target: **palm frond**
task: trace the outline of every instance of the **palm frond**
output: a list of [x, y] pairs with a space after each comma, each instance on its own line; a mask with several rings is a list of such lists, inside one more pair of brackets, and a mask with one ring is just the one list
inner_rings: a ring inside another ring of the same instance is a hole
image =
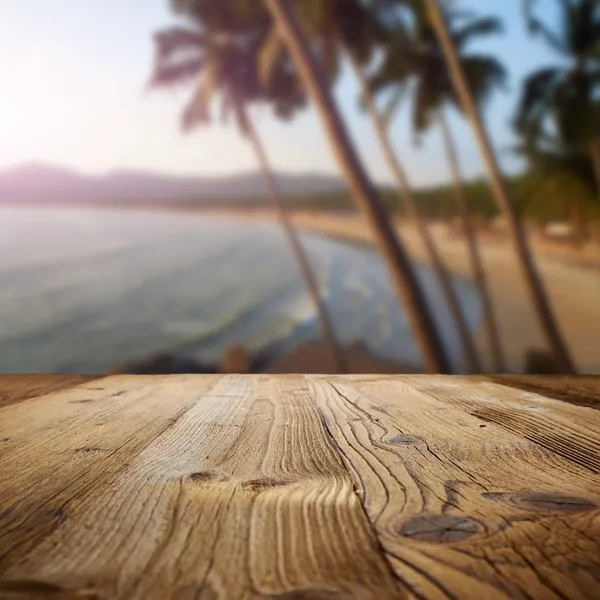
[[443, 94], [443, 89], [438, 86], [434, 73], [430, 71], [418, 78], [414, 94], [413, 107], [412, 125], [415, 136], [415, 141], [418, 142], [422, 133], [429, 129], [432, 123], [434, 113], [438, 110], [442, 102], [439, 94]]
[[148, 83], [148, 88], [168, 87], [181, 84], [187, 84], [198, 77], [202, 71], [205, 64], [203, 58], [192, 58], [178, 63], [158, 62], [155, 65]]
[[460, 28], [452, 30], [452, 36], [456, 46], [459, 51], [475, 38], [480, 37], [485, 37], [496, 34], [501, 34], [504, 30], [503, 22], [498, 17], [487, 17], [472, 20]]
[[[331, 4], [329, 16], [331, 27], [344, 45], [352, 47], [355, 58], [362, 66], [366, 66], [371, 61], [375, 48], [384, 44], [390, 26], [384, 26], [380, 19], [380, 12], [364, 5], [360, 0], [327, 0], [326, 4]], [[397, 25], [396, 31], [401, 26]]]
[[416, 73], [422, 71], [425, 67], [424, 56], [415, 45], [415, 41], [408, 38], [403, 28], [390, 30], [388, 42], [383, 59], [377, 68], [368, 78], [369, 86], [374, 95], [381, 92], [390, 86], [394, 86], [414, 77]]
[[566, 17], [563, 24], [564, 31], [563, 34], [567, 46], [573, 55], [581, 57], [592, 55], [597, 52], [600, 40], [599, 30], [600, 22], [600, 6], [598, 2], [594, 0], [579, 0], [570, 6], [570, 10], [565, 12]]
[[202, 124], [206, 124], [211, 122], [210, 111], [211, 100], [217, 91], [219, 83], [219, 65], [215, 62], [208, 62], [206, 67], [193, 95], [184, 109], [181, 120], [182, 130], [186, 133], [198, 126]]
[[199, 107], [194, 93], [185, 105], [181, 115], [180, 122], [182, 133], [188, 133], [195, 129], [196, 127], [210, 123], [211, 119], [207, 107]]
[[200, 50], [207, 45], [207, 37], [199, 31], [183, 27], [172, 27], [160, 31], [154, 34], [155, 49], [157, 58], [163, 61], [169, 60], [175, 53], [193, 50]]
[[258, 74], [259, 80], [263, 85], [267, 85], [272, 76], [275, 65], [283, 49], [283, 44], [277, 31], [274, 27], [268, 34], [260, 50], [258, 58]]
[[394, 117], [401, 103], [404, 99], [408, 90], [408, 82], [405, 81], [398, 84], [395, 90], [394, 90], [381, 114], [385, 127], [389, 128]]
[[[540, 19], [534, 13], [534, 6], [537, 0], [524, 0], [523, 4], [526, 23], [530, 34], [534, 36], [539, 35], [556, 51], [563, 55], [568, 55], [568, 50], [564, 41], [554, 32]], [[570, 10], [570, 4], [569, 0], [560, 0], [563, 10], [563, 18], [561, 22], [565, 22], [568, 18], [568, 14]]]
[[529, 76], [525, 81], [522, 88], [521, 96], [518, 103], [516, 123], [517, 129], [522, 133], [529, 127], [533, 126], [542, 118], [547, 111], [550, 102], [555, 91], [555, 84], [561, 75], [560, 69], [553, 67], [549, 67], [538, 71]]
[[[462, 62], [464, 72], [472, 94], [480, 108], [484, 108], [487, 103], [490, 99], [493, 92], [497, 89], [506, 89], [506, 85], [508, 78], [508, 73], [502, 63], [492, 56], [478, 55], [471, 55], [464, 58]], [[456, 106], [461, 106], [458, 102]], [[451, 97], [454, 98], [454, 92]]]

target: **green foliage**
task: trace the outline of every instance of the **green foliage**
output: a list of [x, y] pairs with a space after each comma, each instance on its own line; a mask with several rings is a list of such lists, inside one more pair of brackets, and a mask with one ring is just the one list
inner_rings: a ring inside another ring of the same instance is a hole
[[[415, 190], [416, 199], [422, 208], [423, 215], [428, 218], [437, 219], [450, 219], [455, 213], [456, 202], [453, 187], [449, 185], [442, 185], [435, 187]], [[346, 190], [341, 190], [319, 194], [291, 196], [283, 198], [287, 207], [298, 209], [331, 210], [335, 211], [354, 210], [354, 205], [350, 195]], [[493, 218], [498, 214], [487, 184], [483, 179], [465, 183], [465, 193], [473, 214], [485, 219]], [[200, 203], [193, 200], [177, 202], [180, 206], [202, 206], [218, 208], [228, 207], [249, 208], [264, 208], [266, 202], [262, 196], [254, 198], [241, 198], [224, 201], [204, 202]], [[382, 199], [388, 208], [400, 216], [402, 215], [402, 204], [395, 188], [384, 186], [379, 189]]]
[[575, 219], [597, 219], [600, 209], [596, 180], [600, 173], [594, 174], [590, 145], [598, 140], [600, 126], [600, 4], [594, 0], [560, 0], [561, 19], [558, 30], [552, 29], [535, 14], [536, 0], [528, 0], [524, 5], [530, 33], [541, 38], [561, 57], [559, 62], [532, 73], [524, 82], [517, 110], [515, 126], [523, 141], [520, 150], [528, 161], [530, 175], [526, 184], [529, 201], [524, 217], [552, 214], [567, 218], [572, 214]]
[[284, 54], [275, 55], [268, 66], [270, 73], [268, 81], [262, 76], [259, 56], [271, 30], [270, 20], [264, 11], [251, 4], [238, 6], [236, 1], [223, 2], [212, 0], [172, 0], [173, 11], [186, 19], [186, 25], [164, 29], [155, 35], [155, 61], [149, 84], [152, 88], [195, 84], [195, 89], [183, 111], [181, 120], [183, 131], [211, 123], [214, 104], [220, 104], [221, 119], [226, 123], [232, 115], [240, 131], [245, 132], [245, 111], [250, 104], [268, 103], [279, 117], [287, 118], [306, 103], [306, 97], [294, 74], [291, 60]]
[[[575, 202], [589, 218], [596, 218], [599, 208], [587, 141], [600, 131], [600, 3], [593, 0], [558, 0], [564, 12], [561, 29], [553, 32], [535, 13], [536, 0], [525, 2], [527, 22], [531, 31], [545, 40], [565, 59], [531, 75], [523, 87], [516, 124], [522, 136], [521, 152], [528, 158], [528, 173], [509, 182], [522, 217], [537, 220], [566, 218]], [[278, 117], [291, 118], [308, 103], [295, 66], [277, 35], [263, 3], [256, 0], [170, 0], [174, 14], [184, 18], [185, 24], [165, 29], [155, 36], [156, 59], [150, 83], [151, 87], [166, 87], [179, 84], [193, 86], [193, 93], [181, 116], [184, 130], [212, 122], [216, 106], [224, 123], [232, 119], [243, 134], [248, 105], [266, 103]], [[299, 20], [317, 57], [325, 65], [332, 86], [339, 75], [343, 52], [350, 50], [362, 66], [369, 65], [377, 52], [383, 50], [383, 59], [369, 80], [374, 92], [393, 91], [383, 114], [388, 123], [408, 92], [412, 90], [412, 127], [418, 134], [430, 127], [437, 112], [450, 103], [460, 109], [439, 43], [421, 0], [303, 0], [295, 3]], [[502, 64], [494, 57], [469, 51], [472, 40], [502, 32], [502, 23], [494, 17], [478, 17], [445, 3], [445, 14], [471, 89], [480, 107], [484, 107], [492, 91], [504, 83], [507, 74]], [[418, 190], [415, 195], [425, 217], [450, 219], [455, 213], [456, 202], [451, 185]], [[487, 219], [498, 215], [487, 184], [482, 179], [464, 184], [471, 213]], [[287, 198], [290, 206], [345, 210], [353, 207], [348, 193], [339, 192], [307, 197]], [[381, 189], [385, 204], [399, 212], [400, 202], [394, 188]], [[242, 206], [263, 206], [264, 198], [234, 201]]]
[[525, 13], [531, 34], [542, 38], [561, 58], [556, 64], [534, 72], [525, 80], [517, 112], [516, 125], [518, 132], [536, 142], [543, 142], [553, 133], [572, 151], [587, 152], [590, 141], [597, 138], [600, 127], [600, 5], [596, 0], [562, 0], [558, 1], [561, 12], [560, 26], [555, 32], [535, 14], [536, 0], [530, 0], [525, 3]]
[[[370, 87], [376, 93], [406, 85], [411, 81], [414, 85], [414, 94], [412, 100], [412, 125], [416, 134], [420, 134], [431, 127], [439, 110], [450, 103], [462, 111], [461, 104], [458, 99], [436, 33], [431, 25], [423, 2], [416, 0], [397, 1], [396, 21], [388, 29], [384, 60], [370, 79]], [[468, 52], [468, 45], [478, 37], [501, 33], [503, 24], [494, 17], [479, 18], [472, 14], [446, 7], [445, 14], [450, 32], [460, 57], [471, 90], [479, 106], [484, 106], [493, 91], [504, 84], [507, 75], [503, 66], [495, 57]]]

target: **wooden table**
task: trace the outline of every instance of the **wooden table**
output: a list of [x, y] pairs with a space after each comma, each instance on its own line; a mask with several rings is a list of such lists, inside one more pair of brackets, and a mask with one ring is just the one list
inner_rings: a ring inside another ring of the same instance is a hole
[[0, 377], [0, 599], [196, 599], [276, 598], [280, 600], [424, 598], [509, 599], [600, 599], [600, 410], [600, 378], [531, 377], [484, 378], [411, 376], [116, 376], [108, 377]]

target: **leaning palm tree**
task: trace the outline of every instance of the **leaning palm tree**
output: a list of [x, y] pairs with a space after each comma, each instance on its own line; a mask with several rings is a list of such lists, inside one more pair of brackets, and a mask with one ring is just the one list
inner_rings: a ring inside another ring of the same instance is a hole
[[425, 297], [408, 254], [392, 225], [388, 214], [379, 196], [373, 186], [359, 157], [330, 91], [326, 71], [315, 59], [314, 51], [300, 25], [293, 4], [288, 0], [263, 0], [279, 35], [297, 68], [302, 83], [313, 102], [353, 198], [372, 229], [377, 244], [388, 265], [397, 291], [403, 302], [417, 342], [420, 346], [426, 369], [430, 372], [446, 373], [450, 371], [450, 363], [443, 346]]
[[283, 202], [265, 150], [249, 113], [248, 106], [253, 103], [275, 101], [277, 113], [285, 116], [303, 102], [303, 94], [294, 86], [282, 62], [278, 64], [269, 87], [259, 84], [256, 68], [256, 53], [261, 44], [259, 39], [245, 39], [242, 44], [233, 36], [225, 35], [215, 27], [200, 28], [192, 24], [188, 27], [178, 26], [163, 30], [155, 35], [156, 59], [150, 83], [151, 87], [162, 87], [197, 81], [196, 88], [182, 115], [182, 128], [187, 132], [200, 125], [209, 123], [211, 119], [210, 110], [215, 97], [219, 97], [223, 120], [227, 121], [232, 114], [242, 136], [251, 143], [265, 181], [269, 197], [281, 223], [306, 286], [316, 310], [322, 335], [333, 355], [336, 369], [342, 373], [346, 371], [345, 357], [335, 335], [330, 315], [320, 293], [319, 287], [305, 251]]
[[[437, 37], [430, 24], [426, 10], [422, 2], [404, 2], [409, 11], [399, 16], [398, 23], [391, 32], [385, 57], [369, 82], [369, 87], [376, 93], [394, 89], [398, 92], [410, 85], [415, 89], [412, 98], [412, 126], [416, 139], [436, 125], [441, 131], [453, 184], [458, 212], [466, 238], [472, 273], [482, 302], [484, 321], [494, 372], [504, 372], [507, 368], [500, 337], [495, 310], [466, 197], [455, 144], [446, 114], [451, 107], [463, 110], [455, 92]], [[469, 52], [466, 47], [475, 38], [500, 32], [502, 27], [498, 19], [492, 17], [478, 18], [471, 14], [447, 10], [447, 15], [449, 31], [461, 62], [462, 67], [478, 106], [482, 108], [495, 88], [502, 85], [506, 78], [506, 72], [502, 64], [494, 57]], [[401, 22], [404, 15], [411, 21], [408, 25]]]
[[438, 36], [455, 89], [464, 111], [473, 129], [482, 153], [494, 195], [501, 210], [506, 218], [514, 248], [528, 288], [535, 311], [548, 342], [558, 369], [566, 374], [575, 372], [574, 364], [550, 305], [548, 297], [530, 251], [525, 233], [516, 210], [513, 199], [504, 180], [488, 133], [482, 120], [476, 100], [469, 86], [468, 80], [453, 40], [448, 29], [447, 20], [438, 0], [424, 0], [432, 26]]
[[452, 280], [427, 224], [420, 211], [406, 172], [399, 157], [395, 152], [388, 133], [386, 114], [379, 111], [361, 64], [358, 57], [354, 52], [350, 40], [345, 42], [346, 54], [352, 67], [360, 89], [363, 104], [369, 115], [385, 159], [394, 178], [407, 215], [414, 222], [427, 253], [459, 335], [468, 369], [472, 372], [481, 372], [481, 364], [466, 318], [453, 285]]
[[600, 196], [600, 6], [597, 0], [563, 0], [558, 3], [561, 12], [560, 27], [555, 32], [534, 14], [535, 0], [526, 0], [525, 5], [527, 23], [532, 34], [542, 37], [561, 61], [556, 64], [536, 71], [527, 78], [524, 85], [516, 122], [518, 131], [527, 137], [550, 135], [547, 129], [560, 129], [560, 134], [566, 137], [571, 147], [577, 152], [588, 155], [594, 169], [597, 188]]
[[[472, 372], [481, 372], [481, 365], [475, 345], [451, 278], [424, 219], [420, 213], [401, 161], [394, 151], [385, 126], [385, 117], [377, 109], [362, 66], [371, 62], [375, 50], [385, 42], [385, 28], [378, 18], [377, 12], [370, 10], [359, 3], [345, 0], [310, 0], [299, 5], [298, 20], [303, 31], [321, 54], [321, 61], [332, 84], [339, 71], [340, 59], [344, 57], [348, 59], [358, 82], [363, 103], [371, 118], [375, 132], [390, 170], [395, 179], [407, 213], [414, 221], [429, 257], [459, 335], [467, 368]], [[268, 39], [263, 52], [263, 75], [268, 77], [272, 62], [279, 52], [286, 52], [275, 30]]]

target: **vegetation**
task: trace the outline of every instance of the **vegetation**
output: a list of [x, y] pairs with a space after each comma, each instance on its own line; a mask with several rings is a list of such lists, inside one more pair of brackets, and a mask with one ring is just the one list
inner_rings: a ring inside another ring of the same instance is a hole
[[[221, 120], [227, 122], [232, 114], [240, 134], [251, 143], [265, 181], [266, 191], [278, 215], [291, 249], [318, 315], [323, 337], [330, 347], [339, 372], [345, 372], [345, 361], [336, 337], [330, 315], [321, 295], [319, 286], [305, 251], [280, 196], [269, 161], [248, 107], [256, 102], [271, 102], [277, 115], [287, 116], [305, 99], [288, 73], [285, 56], [274, 62], [269, 82], [261, 83], [256, 66], [263, 41], [261, 21], [252, 15], [238, 16], [230, 5], [224, 4], [215, 12], [215, 5], [197, 5], [192, 9], [179, 2], [180, 10], [188, 17], [189, 25], [172, 27], [155, 34], [156, 58], [150, 83], [151, 87], [163, 87], [191, 83], [196, 87], [183, 111], [181, 122], [185, 132], [210, 122], [213, 105], [217, 99], [220, 104]], [[236, 27], [250, 29], [253, 35], [241, 37], [222, 35], [221, 22], [235, 20]]]
[[[544, 201], [538, 203], [532, 202], [531, 186], [536, 185], [530, 176], [520, 175], [507, 180], [507, 184], [515, 199], [518, 213], [524, 222], [532, 226], [537, 227], [552, 222], [563, 221], [569, 217], [568, 203], [559, 189], [550, 189], [544, 195]], [[413, 191], [421, 213], [427, 219], [442, 221], [448, 221], [456, 217], [456, 204], [454, 187], [448, 183], [433, 187], [417, 188]], [[288, 208], [296, 210], [313, 209], [339, 211], [355, 210], [350, 193], [346, 189], [332, 192], [281, 197]], [[488, 183], [483, 179], [463, 182], [464, 191], [471, 216], [480, 224], [489, 224], [501, 215], [490, 192]], [[265, 200], [262, 196], [225, 200], [221, 199], [212, 201], [189, 198], [174, 200], [170, 205], [183, 208], [223, 208], [228, 207], [244, 209], [265, 208]], [[388, 211], [399, 217], [406, 216], [396, 188], [391, 186], [378, 187], [379, 194]]]
[[545, 197], [549, 195], [554, 208], [568, 214], [578, 241], [585, 241], [590, 233], [586, 225], [589, 220], [598, 217], [600, 209], [600, 4], [592, 0], [573, 0], [558, 3], [561, 14], [560, 26], [555, 32], [538, 17], [535, 10], [536, 2], [529, 0], [525, 6], [528, 25], [532, 34], [542, 39], [557, 55], [557, 63], [532, 73], [524, 83], [515, 121], [516, 127], [523, 140], [521, 150], [529, 161], [531, 212], [544, 214], [545, 208]]
[[[429, 306], [405, 247], [391, 223], [387, 212], [363, 165], [330, 89], [330, 80], [326, 67], [318, 61], [311, 47], [311, 40], [301, 28], [295, 5], [287, 0], [264, 0], [273, 24], [298, 71], [299, 78], [312, 101], [339, 167], [357, 208], [362, 212], [374, 235], [375, 240], [387, 265], [399, 298], [403, 305], [415, 339], [420, 347], [423, 362], [429, 372], [448, 373], [451, 369], [451, 363], [443, 345]], [[322, 10], [333, 20], [338, 13], [334, 10], [337, 5], [347, 11], [349, 6], [358, 2], [322, 0], [313, 0], [316, 9]], [[361, 22], [356, 23], [359, 32]], [[327, 18], [319, 22], [326, 23]]]
[[[464, 191], [458, 156], [446, 114], [451, 107], [463, 110], [450, 76], [439, 39], [430, 20], [426, 5], [415, 1], [405, 4], [410, 10], [397, 13], [398, 25], [393, 27], [388, 35], [389, 41], [383, 61], [369, 82], [369, 87], [376, 92], [381, 92], [392, 86], [398, 93], [412, 85], [414, 90], [411, 98], [412, 128], [417, 139], [427, 130], [436, 127], [441, 131], [453, 182], [457, 214], [465, 233], [473, 276], [482, 302], [484, 319], [495, 370], [502, 373], [506, 368], [494, 307], [476, 237], [476, 231]], [[473, 98], [481, 109], [496, 88], [503, 85], [507, 76], [504, 66], [494, 57], [469, 52], [468, 47], [473, 39], [500, 32], [502, 27], [498, 19], [491, 17], [482, 18], [464, 14], [455, 7], [447, 7], [444, 12], [449, 34]], [[464, 320], [457, 314], [456, 319], [465, 343], [470, 342], [472, 353], [474, 349], [472, 341], [466, 339]], [[429, 241], [434, 265], [436, 252], [433, 241]]]
[[479, 109], [475, 95], [469, 86], [469, 80], [464, 66], [461, 62], [459, 52], [451, 35], [443, 9], [437, 0], [424, 0], [428, 13], [428, 18], [439, 40], [441, 49], [457, 96], [463, 111], [473, 130], [488, 176], [492, 192], [505, 220], [512, 244], [529, 294], [533, 309], [558, 368], [565, 373], [573, 373], [575, 368], [561, 331], [552, 310], [544, 285], [530, 251], [526, 235], [516, 209], [515, 202], [505, 181], [490, 137]]
[[[480, 18], [460, 10], [458, 3], [441, 0], [170, 0], [175, 13], [186, 16], [196, 30], [196, 38], [180, 31], [163, 34], [163, 53], [167, 58], [177, 32], [181, 48], [202, 50], [195, 58], [189, 54], [167, 74], [175, 80], [193, 80], [201, 82], [184, 114], [184, 124], [203, 124], [210, 119], [208, 107], [215, 93], [220, 96], [223, 115], [234, 114], [240, 132], [253, 144], [285, 228], [287, 208], [359, 209], [368, 221], [406, 312], [427, 369], [432, 372], [449, 372], [449, 361], [403, 243], [390, 222], [393, 212], [416, 222], [442, 283], [448, 279], [426, 222], [435, 219], [461, 219], [466, 234], [473, 268], [486, 310], [486, 321], [498, 371], [504, 366], [490, 295], [478, 248], [475, 222], [501, 216], [512, 240], [533, 307], [560, 372], [571, 373], [575, 368], [551, 309], [528, 246], [525, 225], [570, 217], [582, 240], [589, 236], [589, 220], [600, 216], [600, 4], [593, 0], [557, 0], [564, 14], [560, 31], [553, 31], [537, 16], [535, 0], [523, 0], [525, 18], [533, 35], [539, 36], [560, 54], [561, 63], [532, 74], [525, 83], [515, 118], [515, 129], [521, 141], [517, 150], [527, 158], [527, 173], [509, 179], [501, 171], [483, 118], [486, 101], [508, 75], [497, 58], [469, 52], [471, 39], [499, 33], [503, 24], [493, 16]], [[271, 175], [266, 153], [252, 124], [249, 106], [257, 102], [269, 105], [277, 116], [288, 120], [310, 103], [316, 111], [328, 142], [336, 158], [347, 190], [320, 196], [280, 199]], [[443, 133], [453, 178], [452, 185], [414, 191], [390, 142], [388, 125], [403, 97], [412, 103], [412, 127], [417, 135], [435, 126]], [[351, 139], [332, 91], [345, 60], [353, 67], [357, 77], [359, 95], [370, 116], [397, 188], [375, 189]], [[471, 125], [486, 167], [487, 178], [464, 182], [445, 114], [450, 107], [459, 110]], [[379, 109], [376, 102], [382, 90], [393, 90], [387, 108]], [[262, 199], [245, 198], [234, 204], [247, 207], [262, 206]], [[457, 308], [451, 290], [446, 289], [448, 307]], [[469, 354], [469, 340], [463, 336], [465, 355]], [[459, 331], [462, 316], [454, 310]], [[471, 360], [471, 369], [478, 370], [477, 360]]]

